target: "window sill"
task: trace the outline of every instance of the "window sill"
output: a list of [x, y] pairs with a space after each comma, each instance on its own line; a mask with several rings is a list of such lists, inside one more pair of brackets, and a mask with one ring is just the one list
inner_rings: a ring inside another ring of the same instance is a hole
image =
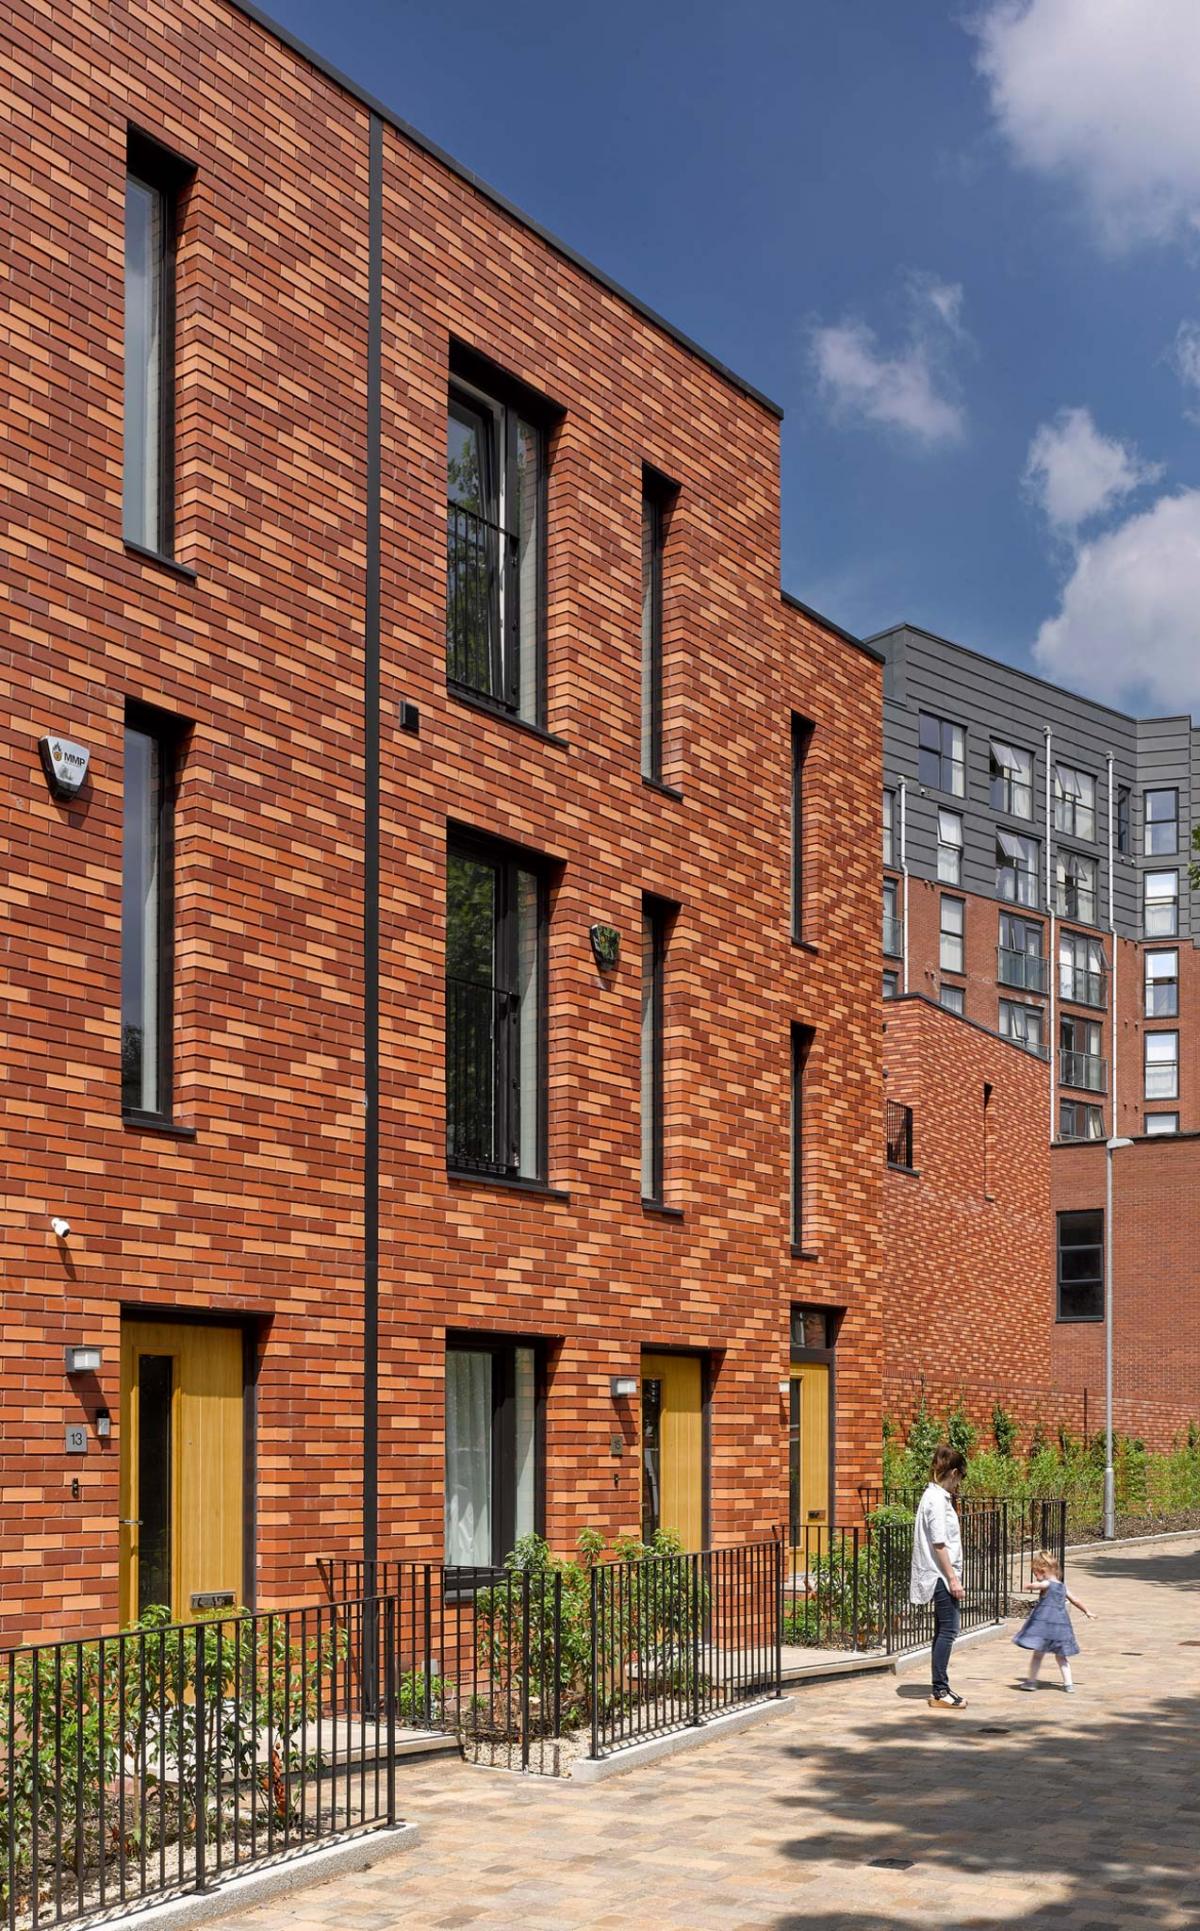
[[186, 581], [193, 583], [197, 581], [197, 572], [192, 568], [170, 557], [141, 545], [128, 539], [124, 539], [124, 548], [126, 553], [153, 564]]
[[162, 1116], [140, 1113], [130, 1109], [122, 1112], [122, 1123], [125, 1128], [153, 1133], [167, 1137], [190, 1140], [197, 1139], [197, 1129]]
[[449, 696], [458, 703], [518, 729], [556, 748], [569, 749], [569, 741], [539, 725], [510, 711], [482, 695], [470, 691], [464, 687], [448, 682], [447, 689]]
[[1104, 1317], [1102, 1313], [1092, 1316], [1066, 1316], [1056, 1315], [1055, 1320], [1055, 1325], [1103, 1325]]
[[914, 1178], [920, 1178], [920, 1169], [888, 1160], [886, 1164], [887, 1171]]
[[793, 1242], [790, 1249], [791, 1258], [807, 1262], [816, 1262], [820, 1260], [820, 1255], [818, 1251], [805, 1249]]
[[454, 1185], [475, 1185], [535, 1195], [561, 1201], [569, 1201], [571, 1197], [569, 1191], [556, 1188], [543, 1181], [515, 1176], [461, 1170], [447, 1167], [447, 1180]]
[[642, 785], [677, 802], [682, 802], [685, 798], [682, 790], [662, 780], [642, 773], [641, 778]]
[[684, 1218], [684, 1210], [675, 1206], [643, 1196], [641, 1200], [642, 1211], [659, 1217], [682, 1222]]

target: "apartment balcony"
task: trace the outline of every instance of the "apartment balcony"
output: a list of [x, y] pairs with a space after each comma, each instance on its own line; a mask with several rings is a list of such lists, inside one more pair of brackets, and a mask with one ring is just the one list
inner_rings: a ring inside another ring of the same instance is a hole
[[1059, 963], [1059, 997], [1065, 1001], [1105, 1010], [1107, 1006], [1107, 969], [1093, 970], [1081, 968]]
[[883, 950], [886, 955], [896, 957], [903, 957], [904, 923], [902, 919], [885, 915], [883, 919]]
[[1048, 990], [1048, 961], [1043, 955], [997, 947], [997, 978], [999, 983], [1007, 987], [1043, 994]]
[[1065, 1086], [1079, 1090], [1101, 1093], [1107, 1092], [1107, 1061], [1102, 1057], [1081, 1052], [1064, 1049], [1059, 1054], [1060, 1081]]

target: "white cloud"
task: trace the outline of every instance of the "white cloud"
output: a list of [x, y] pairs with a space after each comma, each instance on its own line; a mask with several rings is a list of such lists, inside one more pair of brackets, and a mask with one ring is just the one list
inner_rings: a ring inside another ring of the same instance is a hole
[[1031, 443], [1023, 479], [1025, 488], [1057, 531], [1073, 534], [1082, 523], [1113, 508], [1124, 496], [1161, 475], [1161, 466], [1145, 463], [1132, 446], [1100, 434], [1088, 409], [1076, 407], [1061, 410], [1053, 420], [1038, 427]]
[[[1200, 392], [1200, 324], [1188, 320], [1179, 325], [1169, 358], [1182, 384], [1187, 388]], [[1200, 424], [1200, 405], [1184, 410], [1190, 421]]]
[[1162, 241], [1200, 230], [1200, 115], [1196, 105], [1200, 76], [1200, 7], [1195, 0], [992, 0], [971, 25], [979, 40], [977, 63], [989, 87], [993, 114], [1019, 164], [1067, 182], [1083, 197], [1103, 241], [1114, 247], [1145, 239]]
[[862, 418], [898, 432], [927, 447], [960, 440], [965, 428], [965, 414], [954, 394], [948, 359], [949, 344], [966, 339], [961, 320], [962, 286], [914, 272], [907, 281], [909, 319], [903, 345], [891, 354], [881, 349], [875, 331], [863, 321], [849, 316], [837, 324], [814, 327], [811, 339], [811, 357], [820, 392], [834, 413]]
[[1167, 495], [1079, 550], [1056, 616], [1043, 623], [1033, 650], [1042, 674], [1131, 709], [1200, 712], [1200, 490], [1190, 489]]

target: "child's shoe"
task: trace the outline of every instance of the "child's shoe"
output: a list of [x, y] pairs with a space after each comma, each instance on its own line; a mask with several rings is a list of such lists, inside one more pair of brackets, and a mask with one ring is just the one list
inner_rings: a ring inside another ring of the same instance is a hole
[[1019, 1690], [1027, 1692], [1033, 1692], [1038, 1687], [1036, 1681], [1026, 1678], [1022, 1678], [1017, 1681], [1015, 1687]]

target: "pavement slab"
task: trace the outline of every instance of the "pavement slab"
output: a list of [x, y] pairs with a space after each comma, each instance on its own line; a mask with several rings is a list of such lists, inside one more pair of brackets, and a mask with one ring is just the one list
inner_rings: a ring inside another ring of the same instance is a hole
[[961, 1649], [951, 1673], [969, 1708], [951, 1717], [929, 1711], [918, 1675], [846, 1677], [803, 1687], [774, 1722], [595, 1786], [501, 1775], [447, 1760], [403, 1771], [401, 1813], [422, 1827], [415, 1852], [224, 1919], [226, 1931], [418, 1931], [428, 1927], [554, 1931], [690, 1927], [746, 1931], [1196, 1931], [1200, 1923], [1200, 1536], [1134, 1548], [1111, 1546], [1071, 1558], [1067, 1581], [1096, 1612], [1096, 1621], [1075, 1618], [1083, 1653], [1075, 1660], [1076, 1694], [1064, 1695], [1050, 1658], [1035, 1696], [1014, 1689], [1025, 1658], [1005, 1640]]

